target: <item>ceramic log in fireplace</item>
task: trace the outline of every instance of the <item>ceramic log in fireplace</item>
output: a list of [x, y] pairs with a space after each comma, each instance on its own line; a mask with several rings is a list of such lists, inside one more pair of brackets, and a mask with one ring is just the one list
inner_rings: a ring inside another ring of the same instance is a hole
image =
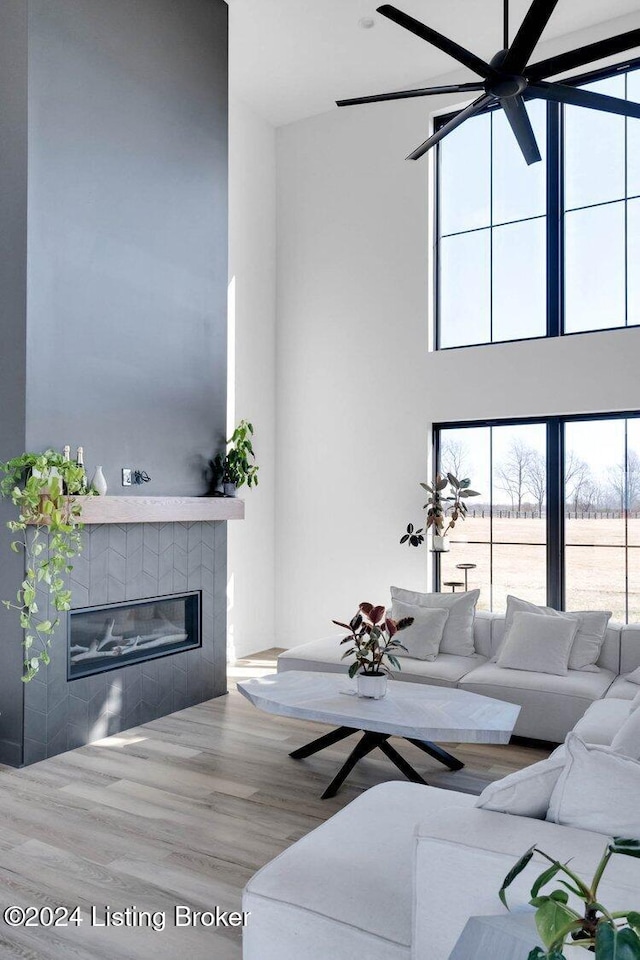
[[68, 679], [71, 680], [118, 668], [132, 663], [152, 659], [201, 646], [200, 623], [200, 592], [169, 596], [72, 610], [69, 617], [68, 644]]

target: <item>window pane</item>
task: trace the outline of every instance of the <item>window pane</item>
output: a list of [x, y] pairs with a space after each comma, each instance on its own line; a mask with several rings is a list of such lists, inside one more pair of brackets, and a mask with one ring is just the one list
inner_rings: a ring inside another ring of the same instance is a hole
[[459, 479], [467, 478], [471, 480], [471, 488], [479, 492], [481, 496], [467, 499], [469, 514], [463, 522], [458, 522], [451, 535], [454, 540], [471, 540], [489, 542], [490, 538], [490, 427], [444, 430], [440, 431], [440, 472], [450, 472]]
[[565, 214], [566, 267], [565, 288], [565, 332], [575, 332], [625, 326], [625, 214], [623, 202]]
[[[625, 194], [625, 121], [624, 117], [579, 107], [565, 107], [565, 201], [567, 209], [623, 198]], [[584, 89], [625, 99], [625, 79], [622, 74], [608, 79], [585, 85]]]
[[622, 419], [611, 420], [570, 422], [565, 425], [565, 539], [567, 544], [584, 545], [625, 545], [625, 523], [622, 515], [624, 492], [625, 424]]
[[[627, 178], [627, 196], [640, 196], [640, 121], [631, 118], [627, 123], [627, 161], [628, 165]], [[627, 99], [640, 104], [640, 70], [634, 70], [627, 75]]]
[[491, 185], [490, 162], [490, 118], [488, 114], [466, 122], [443, 140], [440, 146], [440, 161], [439, 184], [440, 202], [439, 206], [440, 234], [444, 235], [489, 226], [490, 222], [490, 189]]
[[546, 335], [546, 219], [537, 219], [495, 228], [493, 235], [493, 342]]
[[566, 610], [606, 609], [612, 611], [614, 620], [625, 620], [625, 548], [590, 547], [568, 546], [565, 553]]
[[440, 282], [439, 286], [440, 326], [440, 346], [447, 347], [486, 342], [490, 341], [490, 231], [485, 230], [442, 239], [440, 243]]
[[542, 156], [542, 162], [527, 166], [503, 111], [497, 109], [493, 114], [493, 141], [492, 146], [493, 168], [493, 208], [492, 221], [493, 225], [545, 215], [546, 206], [546, 104], [541, 101], [529, 101], [526, 106]]
[[627, 421], [627, 480], [628, 502], [627, 541], [629, 545], [640, 546], [640, 419], [634, 418]]
[[633, 623], [640, 622], [640, 549], [637, 547], [633, 547], [628, 550], [628, 622]]
[[[640, 199], [628, 201], [627, 208], [627, 214], [628, 220], [627, 231], [627, 284], [628, 306], [627, 325], [640, 325]], [[636, 123], [640, 128], [640, 120]]]
[[538, 604], [546, 604], [546, 548], [542, 546], [514, 545], [493, 545], [493, 572], [492, 605], [494, 611], [501, 612], [506, 609], [506, 598], [509, 593]]
[[[458, 543], [452, 541], [450, 552], [441, 554], [441, 589], [445, 592], [449, 592], [451, 588], [444, 585], [448, 582], [465, 583], [465, 571], [457, 568], [457, 564], [475, 564], [475, 568], [467, 571], [468, 590], [481, 589], [478, 608], [486, 610], [490, 609], [490, 546], [486, 544]], [[457, 587], [456, 592], [462, 591], [465, 587]]]
[[525, 424], [493, 428], [493, 540], [509, 543], [546, 543], [546, 426], [542, 424]]

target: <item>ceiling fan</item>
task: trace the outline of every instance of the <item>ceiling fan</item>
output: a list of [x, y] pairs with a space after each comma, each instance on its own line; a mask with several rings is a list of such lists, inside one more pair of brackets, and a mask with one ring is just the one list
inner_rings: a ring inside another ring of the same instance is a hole
[[526, 100], [539, 99], [583, 107], [640, 119], [640, 104], [635, 103], [560, 83], [549, 83], [546, 79], [598, 60], [621, 53], [640, 45], [640, 28], [530, 65], [529, 60], [559, 0], [534, 0], [513, 41], [509, 44], [509, 0], [504, 0], [504, 47], [487, 63], [468, 50], [390, 4], [380, 6], [377, 12], [449, 55], [479, 76], [481, 81], [417, 89], [337, 101], [338, 107], [442, 94], [481, 92], [479, 97], [458, 113], [411, 153], [407, 159], [417, 160], [466, 120], [497, 104], [503, 109], [527, 163], [531, 164], [542, 160], [525, 104]]

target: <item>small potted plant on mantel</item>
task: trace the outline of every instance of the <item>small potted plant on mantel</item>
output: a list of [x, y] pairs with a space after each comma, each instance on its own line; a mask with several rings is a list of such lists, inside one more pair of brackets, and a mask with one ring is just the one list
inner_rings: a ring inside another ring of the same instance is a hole
[[[448, 533], [455, 528], [457, 520], [464, 520], [469, 510], [465, 501], [471, 497], [481, 496], [478, 492], [471, 489], [471, 480], [467, 478], [459, 480], [450, 472], [445, 475], [438, 474], [432, 484], [420, 483], [421, 487], [428, 493], [428, 500], [422, 507], [427, 511], [425, 528], [415, 529], [413, 524], [408, 524], [405, 534], [400, 539], [401, 544], [407, 543], [411, 546], [417, 547], [424, 542], [425, 535], [432, 527], [432, 547], [435, 552], [445, 552], [449, 550]], [[445, 527], [448, 514], [450, 518]]]
[[[636, 910], [612, 911], [601, 903], [598, 891], [605, 870], [614, 854], [640, 858], [640, 840], [615, 838], [608, 845], [591, 881], [585, 881], [568, 866], [571, 861], [561, 862], [533, 846], [521, 857], [506, 877], [499, 892], [500, 900], [507, 906], [506, 891], [537, 853], [550, 864], [532, 885], [530, 903], [535, 909], [535, 923], [544, 947], [536, 946], [530, 951], [528, 960], [565, 960], [574, 951], [565, 951], [565, 947], [581, 947], [591, 952], [597, 960], [640, 960], [640, 912]], [[572, 893], [581, 905], [577, 910], [571, 905], [568, 891]], [[562, 885], [562, 889], [545, 890], [551, 882]]]
[[351, 645], [342, 656], [342, 660], [353, 655], [354, 661], [349, 668], [349, 677], [357, 677], [358, 696], [374, 699], [382, 699], [386, 694], [388, 676], [392, 676], [391, 669], [384, 663], [385, 657], [398, 671], [402, 667], [393, 652], [398, 649], [407, 650], [396, 637], [398, 633], [412, 624], [414, 618], [410, 617], [395, 621], [385, 616], [385, 606], [364, 602], [359, 605], [358, 611], [348, 624], [334, 620], [333, 623], [351, 632], [340, 643]]
[[237, 425], [231, 437], [227, 442], [228, 449], [225, 455], [218, 454], [211, 463], [215, 481], [223, 487], [224, 496], [235, 497], [238, 488], [246, 482], [248, 487], [257, 486], [259, 467], [250, 461], [255, 460], [252, 442], [254, 428], [251, 423], [243, 419]]

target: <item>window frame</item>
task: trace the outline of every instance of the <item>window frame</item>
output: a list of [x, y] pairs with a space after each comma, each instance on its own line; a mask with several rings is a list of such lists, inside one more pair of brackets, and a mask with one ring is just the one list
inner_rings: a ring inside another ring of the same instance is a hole
[[[547, 514], [546, 518], [547, 578], [547, 605], [558, 610], [564, 610], [566, 597], [565, 556], [565, 424], [577, 422], [599, 422], [611, 420], [640, 420], [640, 410], [599, 413], [511, 418], [498, 418], [458, 421], [444, 421], [433, 424], [432, 438], [433, 460], [437, 472], [440, 468], [441, 432], [448, 430], [542, 424], [547, 426]], [[629, 580], [628, 557], [629, 544], [625, 540], [625, 622], [629, 623]], [[440, 563], [434, 562], [432, 571], [433, 589], [436, 593], [441, 591]], [[625, 440], [625, 469], [628, 464]], [[625, 517], [628, 512], [628, 504], [625, 504]], [[491, 547], [493, 541], [487, 541]], [[640, 549], [634, 545], [631, 549]]]
[[[435, 351], [468, 349], [496, 344], [517, 343], [560, 337], [567, 337], [618, 330], [640, 328], [640, 324], [606, 327], [581, 331], [565, 331], [564, 280], [565, 276], [564, 223], [564, 108], [559, 104], [547, 102], [546, 200], [547, 239], [546, 262], [546, 281], [547, 299], [546, 334], [536, 336], [441, 347], [441, 314], [440, 195], [441, 146], [437, 144], [433, 173], [434, 212], [433, 217], [434, 240], [433, 283], [433, 343]], [[564, 85], [577, 86], [640, 70], [640, 56], [617, 66], [597, 69], [562, 81]], [[455, 116], [455, 112], [437, 116], [434, 120], [434, 133]], [[493, 106], [477, 115], [485, 115], [500, 108]]]

